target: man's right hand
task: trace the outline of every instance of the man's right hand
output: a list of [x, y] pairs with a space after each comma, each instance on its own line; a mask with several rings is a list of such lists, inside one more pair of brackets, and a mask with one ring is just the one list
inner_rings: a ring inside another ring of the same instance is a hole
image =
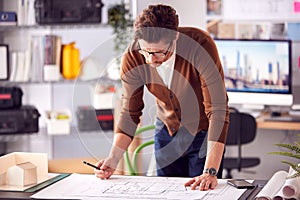
[[118, 162], [119, 161], [114, 158], [110, 157], [107, 158], [99, 161], [95, 164], [100, 168], [100, 170], [94, 169], [95, 176], [98, 178], [102, 179], [106, 179], [110, 178], [110, 177], [114, 172], [117, 166]]

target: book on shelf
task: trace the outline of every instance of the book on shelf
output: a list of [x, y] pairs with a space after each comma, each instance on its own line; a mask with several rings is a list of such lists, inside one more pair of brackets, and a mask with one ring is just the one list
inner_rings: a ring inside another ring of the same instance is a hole
[[27, 17], [26, 13], [27, 5], [26, 0], [18, 0], [17, 3], [18, 3], [17, 12], [18, 17], [17, 24], [18, 26], [22, 26], [26, 25], [25, 23], [27, 18], [26, 15]]
[[11, 70], [10, 75], [10, 81], [14, 81], [15, 79], [17, 68], [17, 52], [11, 52], [11, 64], [10, 69], [11, 67], [10, 72]]
[[58, 81], [60, 78], [60, 69], [61, 49], [61, 37], [56, 35], [45, 35], [43, 39], [44, 49], [44, 65], [43, 69], [44, 73], [43, 73], [45, 82], [46, 81]]
[[294, 22], [291, 22], [287, 24], [287, 38], [294, 41], [300, 41], [300, 33], [299, 35], [300, 29], [300, 23], [298, 22], [292, 23]]
[[35, 81], [42, 81], [43, 77], [44, 56], [43, 43], [43, 36], [32, 36], [31, 41], [31, 67], [30, 80]]
[[44, 51], [44, 64], [47, 65], [57, 65], [58, 67], [60, 66], [61, 52], [62, 41], [60, 36], [54, 35], [45, 35], [43, 39]]
[[221, 22], [219, 23], [218, 24], [218, 30], [217, 34], [218, 38], [235, 38], [235, 24], [233, 23], [225, 23]]
[[32, 25], [36, 24], [35, 18], [34, 1], [36, 0], [18, 0], [17, 3], [17, 23], [18, 26], [25, 26]]
[[286, 39], [287, 35], [287, 28], [286, 23], [273, 23], [272, 25], [271, 23], [270, 32], [270, 38], [273, 39]]
[[254, 24], [238, 24], [238, 32], [237, 30], [238, 34], [237, 33], [238, 37], [236, 38], [243, 39], [253, 39], [255, 35], [255, 29]]
[[56, 68], [56, 79], [60, 76], [59, 71], [60, 67], [61, 51], [61, 37], [54, 35], [46, 35], [44, 36], [32, 36], [29, 47], [26, 51], [11, 52], [10, 81], [18, 82], [37, 81], [43, 81], [45, 66], [52, 66]]
[[24, 82], [29, 81], [29, 76], [31, 61], [31, 57], [30, 52], [28, 49], [27, 51], [11, 52], [11, 66], [10, 81], [19, 82]]
[[29, 77], [31, 65], [31, 48], [28, 49], [30, 50], [25, 51], [25, 55], [24, 68], [23, 81], [25, 82], [29, 81]]
[[15, 79], [14, 81], [18, 82], [22, 82], [23, 80], [24, 71], [25, 61], [25, 52], [17, 52], [17, 63], [16, 68], [17, 66], [16, 70], [17, 68]]
[[260, 24], [255, 24], [255, 31], [254, 38], [258, 39], [262, 39], [266, 40], [270, 39], [271, 32], [269, 31], [271, 31], [271, 27], [269, 26], [272, 26], [268, 23], [258, 23]]
[[7, 80], [9, 76], [9, 62], [8, 58], [9, 54], [8, 45], [1, 45], [0, 43], [0, 80]]

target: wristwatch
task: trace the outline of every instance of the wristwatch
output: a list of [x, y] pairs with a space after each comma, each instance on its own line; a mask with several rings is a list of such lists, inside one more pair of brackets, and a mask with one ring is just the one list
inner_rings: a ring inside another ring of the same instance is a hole
[[217, 174], [217, 170], [214, 168], [206, 168], [203, 172], [203, 173], [207, 173], [211, 176], [216, 176]]

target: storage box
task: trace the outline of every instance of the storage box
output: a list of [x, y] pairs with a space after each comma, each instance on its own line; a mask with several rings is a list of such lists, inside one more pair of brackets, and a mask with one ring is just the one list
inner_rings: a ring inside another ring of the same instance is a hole
[[106, 92], [108, 93], [95, 93], [94, 96], [94, 108], [99, 110], [102, 109], [112, 109], [114, 107], [113, 102], [113, 98], [115, 94], [116, 93], [110, 92]]
[[23, 92], [21, 88], [13, 86], [14, 87], [1, 87], [0, 85], [0, 108], [3, 109], [19, 108], [22, 104], [22, 100]]
[[78, 129], [81, 131], [86, 131], [109, 130], [113, 130], [114, 126], [114, 122], [113, 109], [95, 109], [94, 107], [90, 106], [80, 106], [82, 107], [78, 107], [77, 114], [78, 125]]
[[96, 112], [96, 116], [100, 126], [102, 130], [113, 130], [114, 128], [114, 121], [113, 110], [111, 109], [97, 109]]
[[70, 134], [71, 124], [71, 114], [69, 110], [59, 110], [55, 111], [48, 111], [46, 112], [47, 118], [46, 122], [47, 126], [47, 130], [48, 134], [53, 135], [63, 135]]
[[98, 121], [96, 116], [96, 112], [93, 106], [79, 106], [76, 113], [77, 117], [78, 125], [78, 129], [81, 131], [95, 131], [100, 130], [99, 122]]
[[60, 69], [58, 65], [52, 64], [54, 65], [49, 64], [45, 64], [47, 65], [44, 65], [44, 81], [59, 81], [60, 77]]
[[101, 23], [102, 9], [103, 5], [101, 0], [47, 0], [35, 0], [34, 9], [35, 7], [35, 14], [36, 22], [40, 24], [46, 24], [69, 23], [87, 23], [96, 22]]
[[35, 133], [39, 131], [39, 120], [40, 114], [37, 109], [33, 106], [29, 105], [24, 105], [19, 108], [13, 109], [5, 109], [7, 110], [0, 109], [0, 135], [3, 134], [20, 134], [31, 133]]

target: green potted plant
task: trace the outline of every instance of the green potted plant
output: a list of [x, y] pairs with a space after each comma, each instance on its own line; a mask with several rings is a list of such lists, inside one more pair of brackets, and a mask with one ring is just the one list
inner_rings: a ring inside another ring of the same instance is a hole
[[125, 50], [131, 37], [129, 37], [129, 34], [133, 24], [133, 22], [131, 18], [129, 9], [128, 9], [126, 4], [123, 1], [122, 3], [111, 6], [108, 10], [108, 24], [113, 28], [113, 32], [115, 36], [114, 41], [114, 48], [117, 54], [120, 53]]
[[295, 141], [294, 144], [283, 144], [285, 143], [274, 144], [277, 146], [286, 149], [286, 151], [270, 152], [270, 154], [273, 154], [280, 155], [296, 159], [296, 162], [284, 161], [280, 161], [290, 166], [295, 172], [295, 173], [288, 177], [286, 178], [293, 178], [300, 177], [300, 139], [300, 134], [298, 134], [299, 141]]

